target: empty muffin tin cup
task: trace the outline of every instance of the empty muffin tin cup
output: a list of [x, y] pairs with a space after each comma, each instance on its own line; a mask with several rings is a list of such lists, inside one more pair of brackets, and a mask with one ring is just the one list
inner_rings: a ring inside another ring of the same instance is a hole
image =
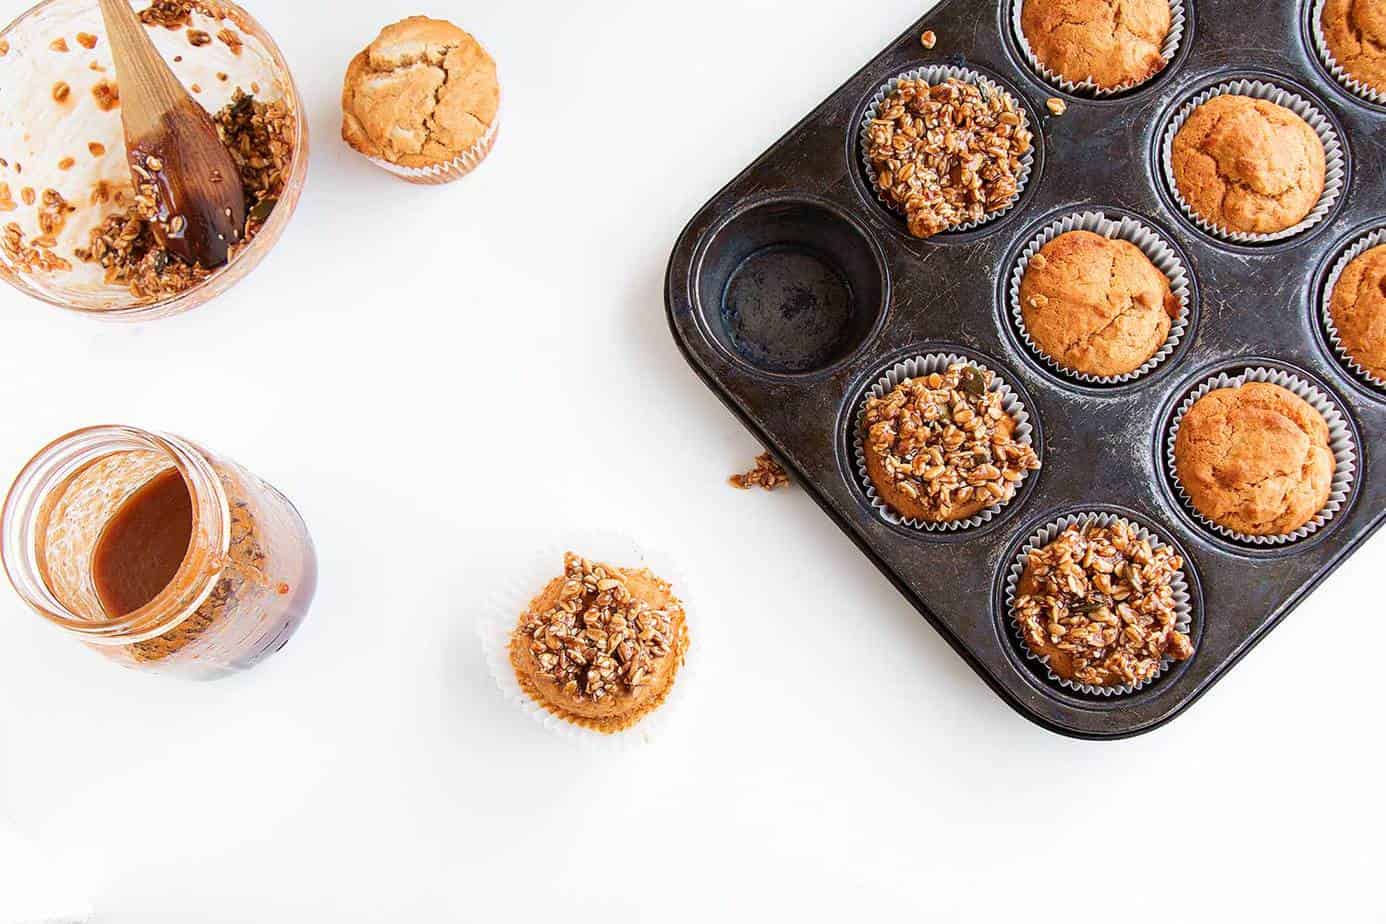
[[955, 363], [966, 364], [984, 372], [991, 371], [993, 378], [988, 389], [1001, 395], [1001, 407], [1015, 422], [1014, 436], [1017, 444], [1033, 445], [1034, 431], [1029, 413], [1017, 394], [1000, 376], [984, 364], [965, 356], [948, 353], [930, 353], [900, 361], [889, 368], [867, 389], [853, 418], [852, 448], [859, 481], [871, 507], [886, 522], [924, 532], [949, 533], [978, 527], [991, 521], [1018, 495], [1031, 472], [1023, 472], [1011, 497], [965, 519], [946, 521], [927, 521], [903, 516], [890, 507], [880, 495], [868, 472], [866, 455], [864, 425], [867, 401], [872, 397], [881, 398], [906, 380], [944, 372]]
[[856, 353], [879, 331], [887, 313], [889, 285], [884, 253], [858, 219], [831, 203], [804, 197], [756, 199], [738, 208], [710, 234], [695, 262], [695, 304], [703, 331], [727, 353], [762, 373], [773, 375], [807, 375], [832, 369]]
[[[681, 710], [692, 675], [693, 655], [702, 640], [691, 603], [686, 572], [669, 556], [653, 551], [620, 532], [597, 529], [559, 530], [562, 540], [543, 539], [534, 555], [519, 564], [485, 603], [476, 625], [479, 642], [490, 672], [503, 697], [550, 732], [587, 749], [621, 753], [650, 742], [661, 734]], [[689, 651], [663, 702], [626, 729], [610, 734], [576, 724], [554, 714], [522, 689], [510, 660], [509, 643], [523, 613], [550, 581], [564, 573], [564, 554], [571, 551], [588, 559], [627, 569], [646, 568], [671, 585], [672, 593], [682, 602], [689, 624]]]
[[[1120, 522], [1130, 527], [1137, 538], [1149, 542], [1153, 550], [1169, 546], [1153, 532], [1130, 519], [1109, 513], [1080, 513], [1065, 516], [1036, 530], [1013, 559], [1006, 574], [1004, 599], [1008, 623], [1027, 659], [1042, 665], [1048, 679], [1066, 689], [1091, 696], [1112, 697], [1131, 694], [1149, 686], [1167, 671], [1173, 661], [1166, 656], [1155, 675], [1141, 683], [1112, 686], [1098, 686], [1081, 683], [1060, 676], [1050, 668], [1048, 657], [1038, 655], [1030, 649], [1015, 615], [1015, 605], [1019, 587], [1031, 554], [1051, 544], [1069, 527], [1108, 527]], [[1193, 616], [1190, 590], [1186, 571], [1192, 564], [1186, 560], [1171, 580], [1176, 620], [1174, 629], [1192, 637]]]
[[[1170, 480], [1183, 507], [1198, 523], [1219, 536], [1241, 544], [1265, 548], [1281, 546], [1306, 539], [1326, 526], [1347, 505], [1357, 472], [1358, 451], [1353, 430], [1335, 400], [1315, 385], [1287, 370], [1258, 366], [1236, 373], [1224, 371], [1204, 381], [1179, 404], [1168, 428], [1165, 443], [1165, 465]], [[1304, 400], [1323, 416], [1329, 431], [1329, 448], [1336, 461], [1327, 502], [1310, 522], [1287, 535], [1248, 535], [1221, 525], [1204, 516], [1195, 506], [1180, 480], [1175, 452], [1176, 441], [1184, 416], [1199, 400], [1215, 390], [1238, 387], [1251, 382], [1271, 383], [1284, 388]]]
[[1320, 315], [1328, 341], [1343, 364], [1355, 375], [1379, 391], [1386, 391], [1386, 380], [1369, 372], [1354, 359], [1345, 346], [1332, 316], [1331, 303], [1334, 289], [1347, 266], [1355, 259], [1374, 247], [1386, 244], [1386, 227], [1367, 233], [1354, 242], [1334, 263], [1327, 278], [1320, 296]]
[[1025, 0], [1010, 0], [1012, 30], [1014, 38], [1023, 56], [1033, 69], [1047, 82], [1059, 89], [1077, 95], [1087, 95], [1098, 98], [1114, 96], [1139, 87], [1155, 79], [1165, 72], [1178, 53], [1186, 30], [1186, 14], [1181, 0], [1169, 0], [1171, 18], [1170, 27], [1162, 45], [1160, 54], [1164, 63], [1161, 69], [1143, 79], [1130, 81], [1114, 87], [1102, 88], [1091, 80], [1073, 81], [1065, 78], [1042, 63], [1033, 50], [1022, 28], [1022, 14]]
[[[904, 80], [922, 80], [932, 86], [955, 78], [978, 87], [986, 99], [997, 93], [1011, 101], [1020, 118], [1020, 127], [1035, 135], [1033, 124], [1024, 101], [990, 78], [974, 70], [953, 66], [936, 65], [908, 71], [893, 78], [877, 90], [865, 112], [859, 130], [859, 154], [868, 184], [876, 194], [878, 202], [890, 213], [903, 218], [898, 208], [887, 200], [875, 179], [876, 175], [868, 155], [868, 131], [871, 123], [877, 119], [882, 103]], [[1016, 191], [1003, 207], [986, 213], [983, 218], [947, 228], [939, 234], [966, 232], [996, 220], [1014, 209], [1021, 199], [1033, 169], [1035, 155], [1033, 142], [1030, 150], [1020, 158], [1020, 169], [1016, 177]]]
[[[1151, 372], [1171, 356], [1182, 340], [1191, 322], [1192, 295], [1189, 272], [1180, 256], [1160, 233], [1136, 219], [1126, 216], [1108, 217], [1100, 211], [1086, 211], [1059, 218], [1045, 227], [1029, 241], [1020, 254], [1011, 274], [1008, 288], [1010, 317], [1017, 333], [1029, 350], [1053, 370], [1085, 384], [1111, 386], [1133, 381]], [[1025, 323], [1020, 294], [1021, 284], [1030, 261], [1041, 248], [1063, 234], [1079, 230], [1092, 232], [1107, 238], [1127, 241], [1137, 246], [1160, 272], [1169, 280], [1172, 293], [1181, 304], [1178, 315], [1171, 319], [1171, 326], [1165, 342], [1148, 360], [1132, 372], [1113, 376], [1095, 376], [1071, 369], [1049, 355], [1033, 341]]]
[[366, 155], [367, 160], [384, 170], [410, 183], [418, 185], [442, 185], [462, 179], [476, 169], [492, 151], [498, 135], [501, 115], [499, 109], [482, 136], [468, 149], [447, 162], [423, 167], [410, 167], [394, 163], [382, 158]]
[[1386, 94], [1370, 86], [1350, 74], [1332, 53], [1322, 26], [1323, 14], [1327, 0], [1314, 0], [1311, 10], [1310, 28], [1314, 46], [1322, 64], [1343, 87], [1360, 98], [1379, 105], [1386, 105]]
[[[1166, 128], [1161, 141], [1160, 164], [1169, 192], [1185, 216], [1203, 231], [1221, 240], [1242, 244], [1272, 243], [1301, 234], [1322, 222], [1342, 194], [1346, 173], [1344, 149], [1336, 129], [1328, 117], [1314, 103], [1295, 93], [1263, 80], [1237, 79], [1203, 90], [1181, 106]], [[1196, 109], [1214, 97], [1231, 94], [1266, 100], [1289, 109], [1305, 121], [1314, 131], [1322, 144], [1325, 157], [1325, 176], [1324, 187], [1317, 203], [1306, 217], [1291, 227], [1272, 233], [1233, 232], [1200, 216], [1184, 198], [1175, 179], [1172, 156], [1175, 137]]]

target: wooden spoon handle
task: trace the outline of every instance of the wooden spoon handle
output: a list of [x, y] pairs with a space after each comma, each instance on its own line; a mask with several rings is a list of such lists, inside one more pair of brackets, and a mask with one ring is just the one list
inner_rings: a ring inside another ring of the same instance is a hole
[[159, 127], [161, 114], [192, 102], [191, 97], [160, 54], [127, 0], [99, 0], [121, 86], [122, 115], [128, 137], [145, 137]]

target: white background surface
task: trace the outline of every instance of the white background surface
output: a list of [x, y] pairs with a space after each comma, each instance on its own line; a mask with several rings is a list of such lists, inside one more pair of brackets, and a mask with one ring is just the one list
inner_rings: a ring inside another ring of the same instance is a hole
[[[468, 182], [438, 190], [404, 185], [350, 153], [336, 137], [344, 64], [384, 23], [419, 10], [413, 2], [301, 0], [250, 5], [284, 46], [312, 114], [310, 183], [292, 226], [264, 266], [226, 298], [184, 317], [134, 329], [93, 324], [0, 290], [0, 477], [7, 479], [45, 440], [82, 424], [120, 421], [187, 434], [238, 460], [285, 491], [303, 511], [318, 541], [323, 577], [314, 611], [288, 649], [248, 675], [205, 686], [158, 680], [110, 666], [0, 593], [0, 813], [47, 849], [107, 922], [623, 921], [802, 916], [1091, 919], [1217, 916], [1364, 920], [1379, 910], [1381, 785], [1379, 577], [1386, 551], [1379, 537], [1189, 713], [1161, 731], [1127, 742], [1068, 741], [1030, 725], [990, 692], [802, 493], [738, 494], [723, 479], [759, 450], [685, 366], [665, 327], [661, 282], [676, 233], [704, 200], [921, 13], [918, 0], [434, 2], [428, 11], [474, 30], [500, 61], [506, 104], [498, 150]], [[517, 555], [577, 524], [614, 527], [676, 552], [696, 576], [697, 683], [665, 737], [630, 754], [586, 754], [505, 705], [486, 670], [471, 628], [477, 607]], [[3, 0], [0, 20], [24, 4]]]

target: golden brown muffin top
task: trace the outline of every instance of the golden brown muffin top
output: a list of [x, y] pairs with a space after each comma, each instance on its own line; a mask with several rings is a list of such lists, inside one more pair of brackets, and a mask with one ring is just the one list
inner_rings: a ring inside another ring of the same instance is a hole
[[1386, 243], [1369, 249], [1350, 261], [1334, 285], [1330, 302], [1330, 315], [1344, 348], [1357, 364], [1377, 379], [1386, 380]]
[[1325, 182], [1325, 151], [1313, 128], [1292, 110], [1266, 100], [1235, 94], [1215, 96], [1196, 108], [1174, 138], [1171, 161], [1178, 190], [1194, 211], [1206, 220], [1231, 232], [1272, 233], [1293, 227], [1310, 213], [1322, 194]]
[[1106, 526], [1070, 526], [1050, 544], [1029, 554], [1019, 585], [1013, 611], [1027, 647], [1063, 679], [1101, 687], [1143, 684], [1158, 675], [1165, 659], [1186, 660], [1194, 654], [1190, 638], [1176, 628], [1178, 616], [1173, 589], [1175, 577], [1183, 567], [1183, 559], [1168, 546], [1153, 546], [1122, 520]]
[[1036, 346], [1063, 367], [1094, 376], [1117, 376], [1137, 370], [1163, 346], [1181, 306], [1165, 276], [1134, 243], [1082, 230], [1063, 233], [1044, 245], [1028, 262], [1019, 293], [1024, 324]]
[[447, 162], [468, 150], [482, 138], [496, 117], [499, 106], [499, 88], [494, 60], [470, 34], [447, 22], [416, 15], [384, 28], [378, 37], [350, 63], [343, 86], [343, 139], [361, 153], [407, 167], [424, 167]]
[[1160, 51], [1171, 27], [1171, 12], [1168, 0], [1024, 0], [1021, 16], [1022, 32], [1035, 55], [1048, 69], [1075, 83], [1089, 82], [1103, 89], [1113, 89], [1144, 82], [1166, 66]]
[[510, 658], [522, 688], [545, 707], [564, 718], [605, 732], [628, 727], [665, 699], [688, 646], [684, 609], [669, 585], [646, 570], [623, 569], [588, 560], [570, 552], [565, 555], [563, 575], [552, 580], [522, 614], [511, 639]]
[[1033, 447], [1015, 439], [1016, 422], [1003, 407], [1000, 394], [991, 389], [992, 372], [964, 363], [954, 363], [946, 371], [904, 380], [884, 396], [868, 398], [863, 419], [863, 446], [868, 475], [885, 503], [902, 516], [929, 522], [946, 522], [967, 519], [984, 509], [1010, 500], [1027, 473], [1041, 466]]
[[1313, 520], [1330, 497], [1335, 461], [1329, 446], [1329, 429], [1322, 415], [1306, 401], [1281, 386], [1269, 383], [1248, 383], [1238, 387], [1215, 390], [1204, 396], [1185, 414], [1176, 439], [1175, 456], [1178, 479], [1198, 511], [1213, 522], [1243, 534], [1255, 536], [1288, 535]]
[[1323, 10], [1321, 24], [1328, 48], [1334, 59], [1353, 77], [1380, 93], [1386, 93], [1386, 4], [1379, 0], [1327, 0]]

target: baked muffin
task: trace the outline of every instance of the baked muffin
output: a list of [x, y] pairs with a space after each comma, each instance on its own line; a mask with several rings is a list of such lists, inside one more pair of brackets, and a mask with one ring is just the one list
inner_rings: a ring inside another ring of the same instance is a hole
[[1179, 617], [1174, 596], [1174, 580], [1183, 567], [1183, 559], [1167, 546], [1153, 546], [1122, 519], [1107, 525], [1068, 526], [1052, 543], [1028, 555], [1012, 610], [1027, 649], [1046, 661], [1051, 672], [1068, 681], [1099, 687], [1135, 686], [1159, 675], [1165, 660], [1186, 660], [1194, 654], [1191, 639], [1177, 628]]
[[1365, 371], [1376, 379], [1386, 381], [1386, 243], [1367, 250], [1349, 262], [1336, 282], [1331, 294], [1329, 313], [1343, 349]]
[[510, 660], [520, 687], [547, 711], [569, 722], [604, 733], [614, 733], [629, 728], [665, 701], [682, 665], [689, 644], [684, 609], [670, 586], [647, 570], [623, 569], [587, 560], [571, 552], [565, 555], [564, 574], [551, 580], [520, 616], [509, 646]]
[[1111, 90], [1133, 86], [1147, 80], [1163, 69], [1166, 63], [1160, 52], [1171, 28], [1171, 10], [1168, 0], [1024, 0], [1021, 13], [1022, 32], [1033, 53], [1044, 67], [1073, 83], [1089, 83], [1101, 89]]
[[1175, 457], [1177, 478], [1198, 512], [1213, 522], [1249, 537], [1288, 535], [1311, 521], [1323, 509], [1329, 497], [1336, 462], [1329, 446], [1329, 429], [1322, 415], [1304, 400], [1279, 385], [1257, 382], [1212, 391], [1196, 402], [1184, 416], [1176, 438]]
[[1386, 4], [1379, 0], [1327, 0], [1323, 9], [1321, 24], [1329, 52], [1336, 61], [1352, 77], [1379, 93], [1386, 93]]
[[392, 172], [417, 182], [443, 182], [464, 176], [490, 152], [499, 108], [499, 87], [494, 60], [470, 34], [447, 22], [416, 15], [386, 27], [372, 43], [351, 61], [344, 81], [342, 136], [353, 148]]
[[1172, 145], [1172, 167], [1178, 192], [1198, 216], [1227, 231], [1267, 234], [1293, 227], [1311, 212], [1324, 191], [1326, 165], [1324, 147], [1314, 130], [1294, 112], [1270, 101], [1236, 94], [1217, 95], [1197, 107], [1177, 133]]
[[1165, 275], [1132, 243], [1081, 230], [1063, 233], [1044, 245], [1028, 262], [1019, 291], [1024, 326], [1037, 347], [1056, 362], [1071, 371], [1102, 377], [1123, 375], [1139, 368], [1166, 343], [1173, 320], [1182, 308]]
[[867, 474], [882, 501], [900, 516], [920, 521], [942, 523], [967, 519], [988, 508], [1006, 503], [1013, 497], [1027, 473], [1041, 466], [1032, 445], [1016, 441], [1016, 421], [1002, 406], [1001, 394], [991, 390], [992, 372], [958, 362], [942, 372], [905, 380], [882, 397], [868, 397], [863, 420], [863, 447]]

